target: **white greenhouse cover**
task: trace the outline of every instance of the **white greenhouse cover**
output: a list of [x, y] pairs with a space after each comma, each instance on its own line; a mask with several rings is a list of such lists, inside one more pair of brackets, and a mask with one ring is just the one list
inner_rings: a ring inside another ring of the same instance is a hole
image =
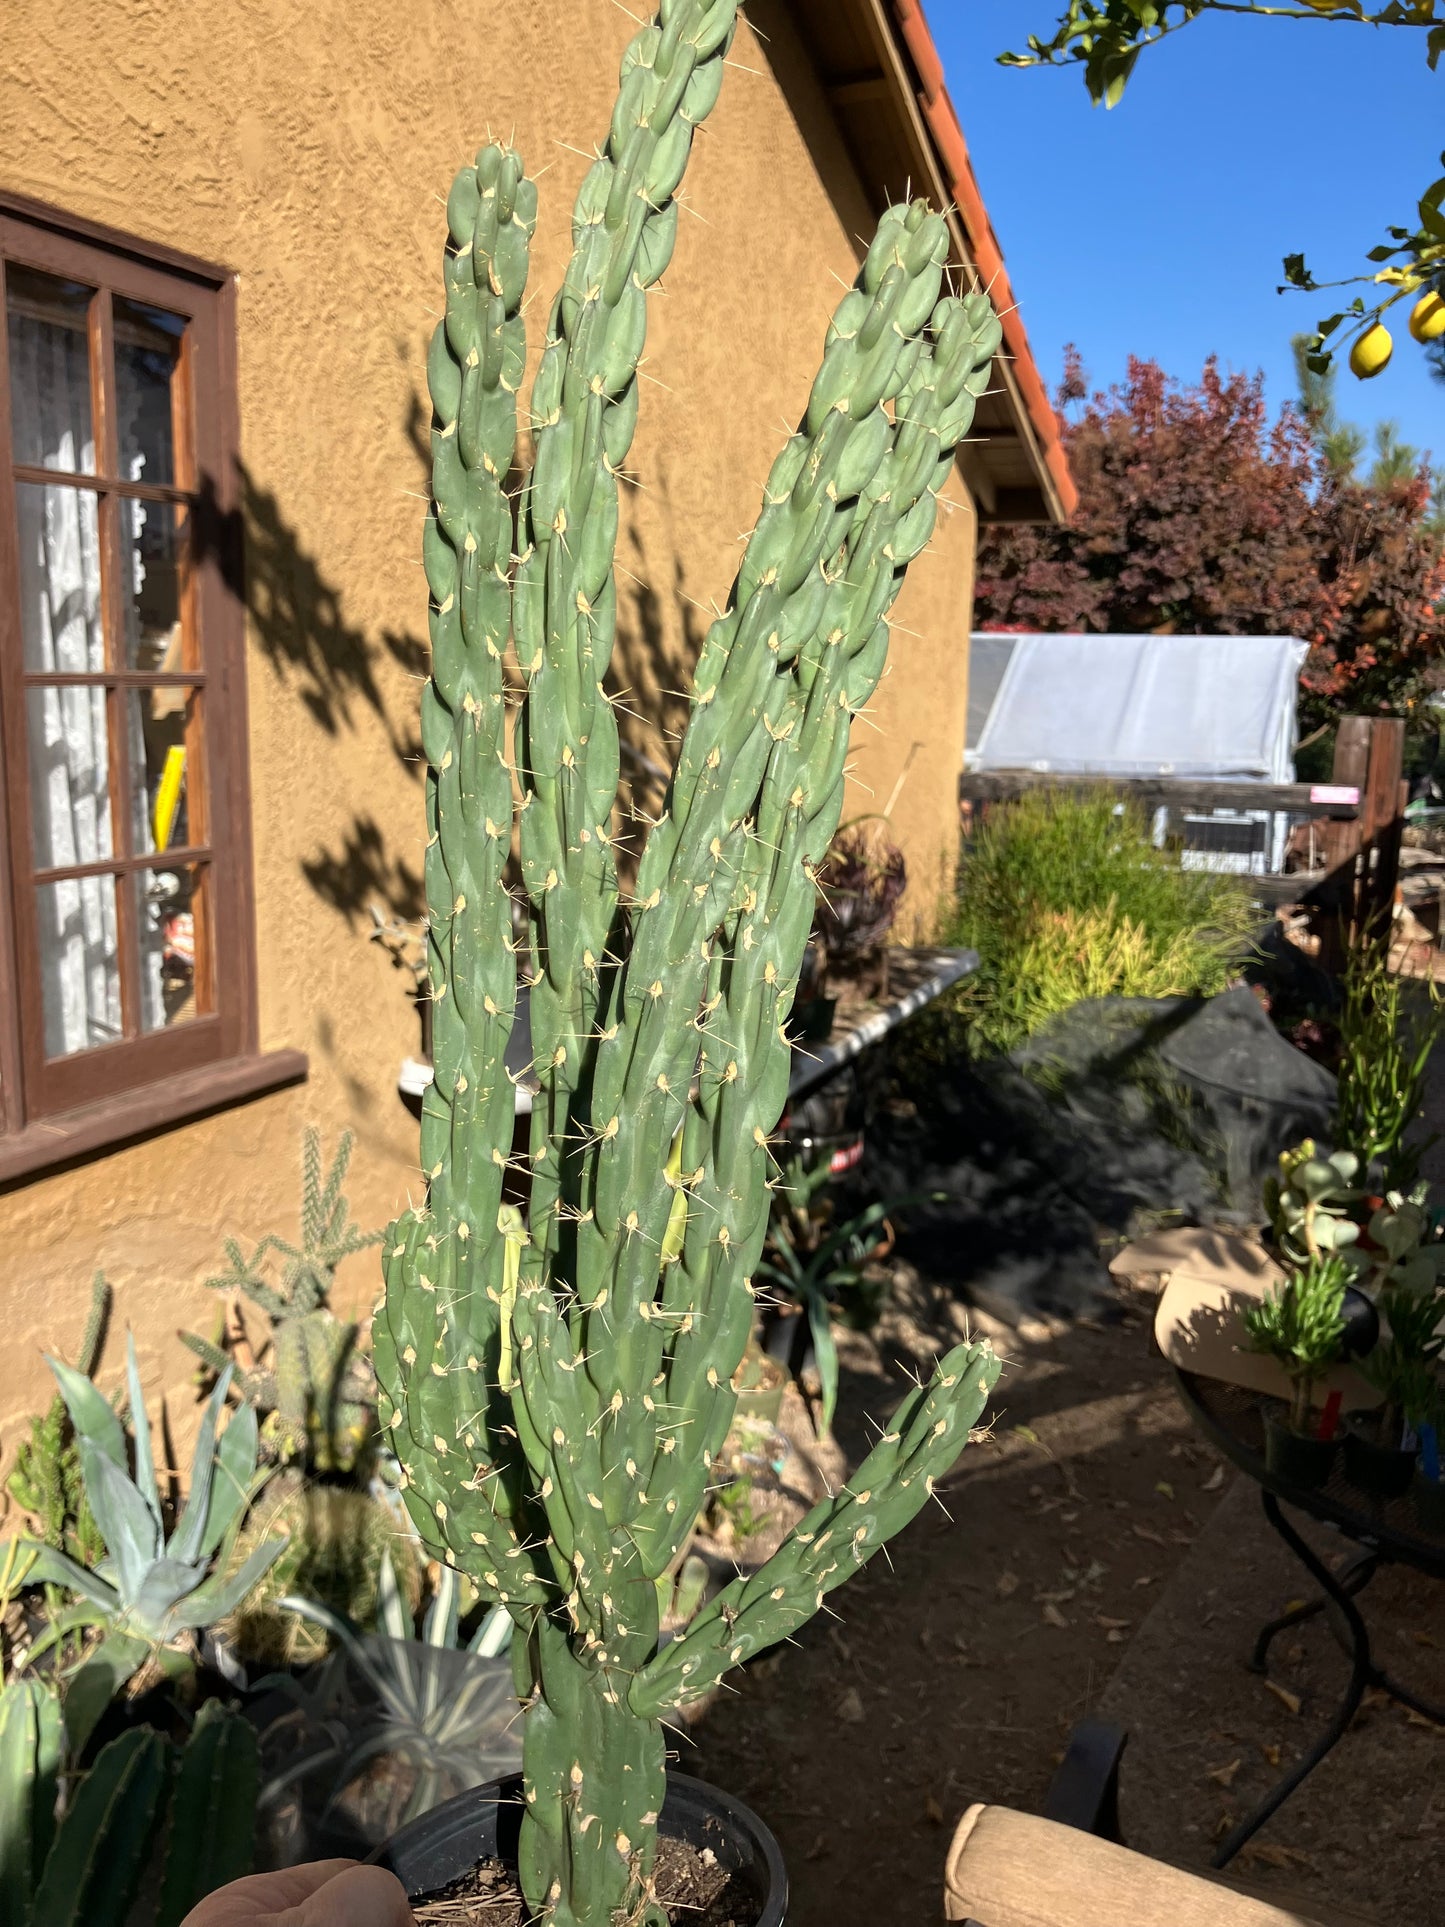
[[1298, 679], [1309, 645], [1294, 637], [977, 633], [971, 638], [967, 768], [974, 770], [1022, 769], [1060, 773], [1292, 782]]

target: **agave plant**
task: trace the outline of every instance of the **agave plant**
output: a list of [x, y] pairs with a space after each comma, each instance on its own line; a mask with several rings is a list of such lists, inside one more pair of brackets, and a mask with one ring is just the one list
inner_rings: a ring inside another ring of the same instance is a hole
[[16, 1543], [29, 1560], [26, 1580], [59, 1585], [80, 1596], [30, 1649], [27, 1665], [66, 1634], [84, 1626], [104, 1628], [103, 1640], [68, 1684], [65, 1712], [72, 1746], [78, 1749], [111, 1697], [153, 1656], [167, 1672], [188, 1667], [191, 1655], [174, 1644], [185, 1634], [214, 1624], [233, 1611], [270, 1568], [287, 1542], [274, 1537], [255, 1549], [233, 1573], [226, 1570], [245, 1513], [266, 1475], [257, 1475], [257, 1422], [250, 1407], [241, 1407], [216, 1437], [231, 1377], [226, 1367], [205, 1407], [190, 1470], [188, 1496], [169, 1533], [155, 1470], [150, 1431], [132, 1337], [127, 1340], [127, 1381], [135, 1470], [130, 1469], [122, 1419], [84, 1374], [47, 1356], [74, 1426], [84, 1489], [107, 1555], [90, 1569], [61, 1550], [23, 1537]]
[[[884, 1233], [889, 1215], [913, 1200], [904, 1196], [876, 1201], [841, 1224], [832, 1224], [812, 1207], [813, 1198], [830, 1182], [831, 1172], [825, 1163], [808, 1172], [796, 1156], [785, 1165], [774, 1189], [768, 1242], [755, 1274], [758, 1280], [776, 1286], [793, 1299], [805, 1316], [820, 1382], [820, 1429], [825, 1436], [831, 1429], [839, 1389], [839, 1366], [832, 1326], [834, 1308], [840, 1294], [863, 1284], [866, 1262]], [[795, 1344], [793, 1364], [799, 1363], [803, 1346]]]
[[[388, 1826], [412, 1819], [450, 1795], [517, 1768], [521, 1751], [510, 1664], [505, 1660], [513, 1625], [506, 1608], [494, 1605], [467, 1642], [460, 1639], [461, 1580], [454, 1570], [442, 1566], [419, 1639], [389, 1556], [382, 1561], [378, 1594], [378, 1633], [366, 1633], [347, 1617], [313, 1600], [291, 1595], [279, 1603], [329, 1633], [336, 1645], [316, 1684], [304, 1686], [285, 1676], [274, 1682], [295, 1701], [306, 1726], [320, 1731], [323, 1740], [267, 1783], [261, 1799], [269, 1805], [296, 1780], [332, 1770], [330, 1810], [372, 1760], [387, 1755], [411, 1767], [414, 1777], [404, 1811], [388, 1816]], [[352, 1687], [359, 1681], [367, 1705], [358, 1719]]]

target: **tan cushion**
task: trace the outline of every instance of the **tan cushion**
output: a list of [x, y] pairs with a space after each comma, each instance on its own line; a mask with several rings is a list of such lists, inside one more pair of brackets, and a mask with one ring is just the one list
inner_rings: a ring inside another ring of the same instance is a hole
[[976, 1920], [983, 1927], [1371, 1927], [1363, 1916], [1320, 1909], [1312, 1900], [1302, 1912], [1261, 1896], [1247, 1894], [1217, 1880], [1176, 1869], [1068, 1826], [999, 1807], [975, 1805], [964, 1815], [950, 1845], [945, 1874], [945, 1915], [951, 1921]]
[[[1156, 1308], [1155, 1337], [1161, 1353], [1173, 1365], [1253, 1391], [1288, 1399], [1291, 1388], [1275, 1359], [1245, 1350], [1241, 1313], [1264, 1299], [1284, 1274], [1260, 1245], [1239, 1236], [1211, 1230], [1194, 1230], [1192, 1250], [1178, 1257]], [[1346, 1409], [1373, 1408], [1381, 1399], [1351, 1364], [1340, 1364], [1321, 1377], [1315, 1388], [1316, 1403], [1323, 1403], [1331, 1390], [1340, 1389]]]

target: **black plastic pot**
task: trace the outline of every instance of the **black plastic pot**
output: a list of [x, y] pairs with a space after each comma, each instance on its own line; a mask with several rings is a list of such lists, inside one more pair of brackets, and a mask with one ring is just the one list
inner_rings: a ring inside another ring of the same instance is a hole
[[1346, 1422], [1344, 1449], [1346, 1475], [1360, 1489], [1384, 1499], [1400, 1498], [1409, 1492], [1415, 1476], [1417, 1452], [1380, 1444], [1368, 1431], [1370, 1419], [1351, 1416]]
[[819, 996], [796, 1002], [793, 1009], [793, 1029], [799, 1041], [806, 1043], [826, 1043], [831, 1036], [835, 1019], [837, 998]]
[[[377, 1856], [380, 1864], [396, 1874], [413, 1901], [444, 1887], [482, 1861], [494, 1857], [514, 1867], [522, 1808], [522, 1782], [519, 1775], [473, 1788], [418, 1818], [393, 1836]], [[751, 1810], [731, 1796], [691, 1776], [670, 1772], [658, 1829], [664, 1837], [680, 1840], [699, 1851], [710, 1849], [723, 1869], [750, 1887], [758, 1910], [756, 1927], [784, 1927], [788, 1897], [786, 1869], [775, 1837]]]
[[1350, 1285], [1344, 1291], [1341, 1303], [1341, 1325], [1340, 1344], [1345, 1356], [1351, 1358], [1364, 1357], [1374, 1350], [1380, 1336], [1380, 1319], [1377, 1307], [1364, 1291]]
[[1270, 1412], [1264, 1415], [1265, 1463], [1268, 1471], [1283, 1481], [1305, 1488], [1317, 1488], [1326, 1483], [1338, 1450], [1336, 1439], [1323, 1440], [1299, 1435], [1282, 1419]]

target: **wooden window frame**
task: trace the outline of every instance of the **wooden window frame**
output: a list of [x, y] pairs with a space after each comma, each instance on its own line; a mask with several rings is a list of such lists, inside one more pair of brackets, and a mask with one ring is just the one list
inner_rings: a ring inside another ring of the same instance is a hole
[[[53, 1059], [45, 1058], [37, 926], [38, 892], [47, 874], [35, 868], [27, 762], [26, 677], [21, 629], [15, 481], [73, 485], [55, 471], [16, 470], [12, 434], [7, 329], [0, 326], [0, 1186], [306, 1076], [306, 1058], [298, 1051], [259, 1052], [238, 466], [235, 279], [225, 269], [0, 192], [0, 314], [5, 310], [5, 266], [11, 263], [97, 289], [100, 353], [110, 355], [112, 297], [135, 301], [185, 318], [178, 374], [180, 423], [174, 485], [116, 483], [115, 423], [104, 411], [105, 386], [92, 380], [103, 594], [116, 604], [106, 615], [107, 634], [118, 634], [121, 573], [119, 502], [129, 495], [184, 507], [193, 519], [186, 590], [197, 658], [176, 674], [145, 674], [106, 663], [106, 686], [191, 685], [201, 696], [204, 783], [192, 785], [206, 815], [183, 848], [128, 854], [63, 869], [114, 874], [121, 944], [133, 947], [134, 872], [181, 865], [198, 848], [208, 863], [208, 939], [196, 971], [210, 970], [211, 1006], [183, 1023]], [[124, 740], [112, 743], [113, 785], [126, 777]]]

